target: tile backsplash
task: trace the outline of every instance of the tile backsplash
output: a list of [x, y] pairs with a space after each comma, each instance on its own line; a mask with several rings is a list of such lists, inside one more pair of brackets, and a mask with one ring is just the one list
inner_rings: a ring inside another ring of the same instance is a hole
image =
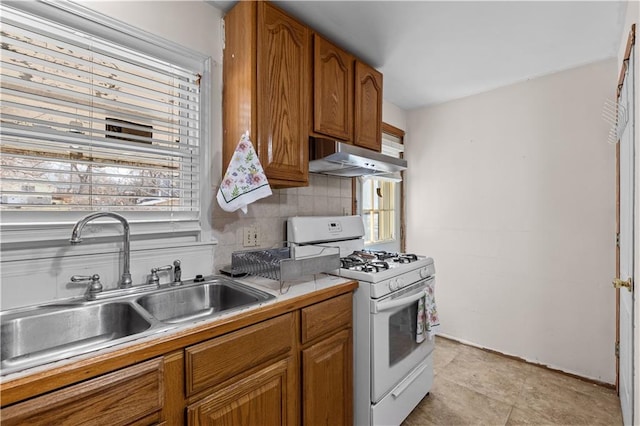
[[343, 178], [324, 175], [310, 174], [308, 187], [273, 190], [273, 195], [250, 204], [246, 215], [239, 211], [231, 213], [223, 211], [214, 201], [213, 220], [213, 232], [219, 243], [215, 249], [214, 264], [216, 272], [220, 267], [230, 263], [232, 251], [247, 250], [254, 247], [243, 247], [243, 233], [245, 227], [256, 226], [259, 234], [259, 248], [270, 248], [282, 243], [286, 237], [286, 219], [291, 216], [304, 216], [343, 215], [351, 214], [352, 204], [352, 178]]
[[[40, 258], [31, 258], [27, 256], [23, 259], [7, 260], [3, 257], [1, 265], [0, 310], [3, 310], [75, 297], [82, 297], [86, 291], [87, 283], [74, 283], [69, 280], [72, 275], [86, 275], [99, 274], [105, 291], [117, 288], [121, 273], [122, 257], [120, 250], [121, 246], [119, 242], [114, 245], [108, 244], [89, 244], [76, 247], [65, 255], [55, 254]], [[134, 241], [131, 252], [131, 273], [134, 285], [139, 285], [146, 282], [151, 268], [170, 264], [176, 259], [181, 260], [184, 279], [189, 279], [197, 274], [208, 275], [214, 272], [211, 262], [215, 245], [211, 243], [196, 243], [190, 242], [179, 244], [173, 242], [170, 247], [162, 247], [162, 242], [156, 247], [134, 249], [138, 244]], [[171, 275], [165, 272], [160, 274], [160, 282], [164, 284], [171, 281]]]

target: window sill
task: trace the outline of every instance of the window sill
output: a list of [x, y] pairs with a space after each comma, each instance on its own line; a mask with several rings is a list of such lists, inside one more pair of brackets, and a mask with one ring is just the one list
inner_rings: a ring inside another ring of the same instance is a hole
[[[2, 257], [2, 262], [20, 261], [29, 260], [38, 260], [51, 258], [74, 257], [92, 255], [102, 255], [112, 253], [117, 253], [122, 251], [122, 242], [120, 238], [115, 240], [109, 239], [92, 240], [88, 239], [80, 245], [74, 245], [68, 244], [55, 247], [35, 247], [5, 250], [3, 244]], [[131, 241], [131, 253], [149, 251], [160, 248], [170, 248], [174, 249], [211, 246], [217, 245], [217, 240], [207, 241], [195, 241], [193, 237], [173, 237], [169, 238], [160, 238], [152, 240], [136, 241]]]
[[[69, 238], [76, 221], [59, 221], [54, 222], [4, 223], [0, 224], [0, 231], [2, 235], [2, 250], [26, 248], [60, 246], [68, 245]], [[161, 237], [172, 236], [198, 235], [201, 231], [199, 220], [168, 221], [164, 220], [129, 220], [131, 239], [152, 239]], [[81, 234], [84, 239], [96, 238], [100, 239], [111, 238], [122, 238], [122, 226], [119, 222], [109, 219], [103, 219], [88, 223]]]

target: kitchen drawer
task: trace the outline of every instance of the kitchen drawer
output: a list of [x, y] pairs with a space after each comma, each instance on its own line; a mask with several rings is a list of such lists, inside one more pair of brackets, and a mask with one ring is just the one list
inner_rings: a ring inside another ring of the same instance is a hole
[[185, 362], [186, 392], [188, 397], [231, 378], [280, 355], [290, 352], [293, 346], [294, 328], [294, 314], [289, 313], [214, 339], [189, 347], [185, 349]]
[[164, 404], [163, 367], [162, 359], [155, 359], [130, 367], [35, 398], [1, 409], [2, 425], [23, 425], [84, 424], [103, 425], [158, 424], [162, 408]]
[[313, 305], [302, 309], [301, 339], [303, 344], [329, 332], [344, 327], [350, 326], [352, 321], [352, 294], [348, 293]]

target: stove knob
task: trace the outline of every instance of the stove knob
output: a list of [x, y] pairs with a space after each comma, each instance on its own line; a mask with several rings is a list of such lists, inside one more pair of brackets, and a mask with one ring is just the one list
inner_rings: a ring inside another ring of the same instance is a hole
[[420, 269], [420, 277], [422, 278], [426, 278], [428, 275], [428, 268], [426, 267], [424, 267]]
[[389, 284], [388, 286], [390, 291], [394, 291], [398, 289], [398, 280], [390, 280]]
[[401, 288], [405, 286], [405, 282], [403, 277], [402, 279], [401, 277], [396, 280], [396, 281], [399, 288]]

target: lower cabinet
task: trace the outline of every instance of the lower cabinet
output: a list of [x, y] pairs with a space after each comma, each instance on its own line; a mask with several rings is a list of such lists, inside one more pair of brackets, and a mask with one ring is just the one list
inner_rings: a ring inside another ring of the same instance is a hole
[[163, 373], [163, 359], [151, 360], [129, 367], [35, 398], [2, 409], [1, 418], [3, 426], [18, 425], [77, 425], [81, 424], [102, 425], [155, 425], [161, 422], [164, 402]]
[[296, 345], [296, 313], [288, 313], [219, 337], [185, 348], [185, 388], [188, 400], [187, 413], [187, 425], [296, 425], [298, 417], [298, 387], [295, 351]]
[[352, 294], [348, 293], [306, 307], [301, 310], [301, 370], [302, 392], [301, 396], [302, 414], [302, 425], [352, 425], [353, 420], [352, 311]]
[[291, 404], [295, 404], [297, 397], [297, 388], [291, 384], [295, 382], [296, 372], [294, 358], [286, 358], [260, 369], [230, 386], [215, 392], [201, 401], [190, 405], [187, 409], [188, 425], [193, 426], [216, 425], [295, 425], [295, 413], [291, 413]]
[[302, 380], [303, 384], [302, 403], [302, 424], [309, 425], [351, 425], [353, 420], [353, 405], [352, 391], [353, 387], [351, 329], [343, 330], [328, 338], [302, 351]]
[[223, 336], [208, 340], [185, 349], [185, 372], [187, 405], [187, 422], [189, 426], [218, 425], [328, 425], [332, 426], [351, 425], [353, 421], [352, 294], [348, 293], [303, 308]]

